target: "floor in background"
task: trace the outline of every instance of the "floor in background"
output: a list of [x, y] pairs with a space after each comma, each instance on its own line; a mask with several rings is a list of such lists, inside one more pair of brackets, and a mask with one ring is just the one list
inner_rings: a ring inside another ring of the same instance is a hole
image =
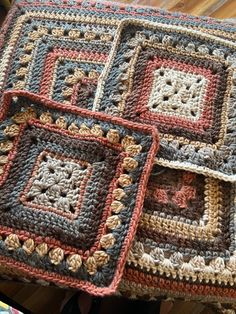
[[[0, 291], [20, 304], [37, 314], [55, 314], [59, 313], [60, 304], [64, 297], [65, 291], [57, 288], [49, 287], [38, 287], [16, 283], [6, 282], [0, 282]], [[236, 0], [160, 0], [145, 0], [129, 1], [121, 1], [122, 2], [144, 5], [150, 5], [171, 11], [179, 11], [195, 15], [206, 15], [218, 18], [236, 18]], [[191, 302], [187, 302], [175, 301], [169, 314], [214, 314], [210, 309], [199, 303]], [[5, 16], [5, 10], [0, 5], [0, 26]], [[165, 310], [162, 314], [168, 314]]]
[[0, 25], [1, 25], [3, 21], [6, 14], [6, 13], [5, 9], [1, 6], [0, 7]]

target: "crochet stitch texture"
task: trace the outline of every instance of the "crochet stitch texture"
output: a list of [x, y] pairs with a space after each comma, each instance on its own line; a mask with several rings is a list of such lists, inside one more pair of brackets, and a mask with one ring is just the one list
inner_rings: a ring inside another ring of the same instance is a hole
[[117, 291], [129, 297], [154, 298], [165, 296], [188, 298], [205, 301], [235, 302], [236, 264], [235, 236], [236, 126], [236, 29], [233, 25], [205, 17], [196, 17], [149, 8], [103, 2], [81, 1], [40, 1], [20, 0], [14, 4], [0, 33], [0, 209], [0, 259], [2, 276], [81, 289], [97, 295], [104, 295]]

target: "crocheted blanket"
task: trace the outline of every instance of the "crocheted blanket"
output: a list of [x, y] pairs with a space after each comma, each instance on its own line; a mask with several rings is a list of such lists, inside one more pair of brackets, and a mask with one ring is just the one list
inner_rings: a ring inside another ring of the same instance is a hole
[[0, 209], [0, 272], [7, 277], [82, 289], [97, 295], [104, 295], [118, 291], [127, 296], [156, 298], [161, 295], [214, 301], [235, 302], [236, 296], [235, 204], [236, 158], [236, 26], [208, 18], [168, 12], [152, 8], [101, 2], [65, 0], [41, 1], [21, 0], [13, 5], [0, 34]]

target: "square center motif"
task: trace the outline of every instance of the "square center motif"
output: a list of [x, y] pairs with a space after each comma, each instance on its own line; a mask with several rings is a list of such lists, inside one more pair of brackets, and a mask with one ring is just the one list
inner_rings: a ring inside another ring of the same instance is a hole
[[204, 88], [207, 82], [207, 80], [202, 76], [193, 74], [179, 70], [168, 68], [162, 67], [156, 70], [155, 69], [153, 76], [154, 76], [152, 88], [149, 100], [147, 106], [149, 110], [154, 113], [160, 113], [165, 114], [170, 116], [174, 115], [176, 116], [185, 118], [189, 120], [196, 120], [200, 117], [202, 109], [202, 104], [205, 93]]
[[29, 183], [24, 193], [23, 201], [29, 206], [33, 208], [51, 211], [62, 215], [69, 218], [77, 218], [84, 194], [87, 182], [91, 174], [92, 167], [86, 162], [67, 158], [46, 152], [42, 152], [36, 161], [32, 178], [30, 178]]

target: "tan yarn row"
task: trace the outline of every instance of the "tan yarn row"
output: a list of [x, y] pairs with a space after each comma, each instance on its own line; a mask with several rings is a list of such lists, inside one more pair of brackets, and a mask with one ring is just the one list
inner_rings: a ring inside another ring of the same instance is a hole
[[158, 272], [161, 275], [165, 274], [168, 277], [176, 278], [194, 281], [209, 282], [223, 284], [230, 284], [232, 287], [236, 282], [236, 250], [234, 253], [229, 259], [229, 261], [225, 263], [223, 258], [219, 257], [212, 259], [207, 266], [205, 259], [201, 256], [195, 256], [186, 261], [183, 255], [179, 252], [166, 256], [165, 251], [157, 247], [149, 252], [145, 252], [145, 248], [141, 242], [135, 241], [128, 255], [127, 263], [145, 270], [154, 274]]

